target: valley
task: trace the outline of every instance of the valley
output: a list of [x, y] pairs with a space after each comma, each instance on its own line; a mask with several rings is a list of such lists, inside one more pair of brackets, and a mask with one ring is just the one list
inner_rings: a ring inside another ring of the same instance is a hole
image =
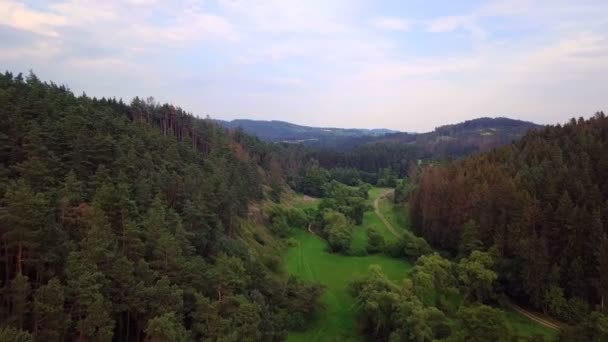
[[[406, 210], [395, 208], [392, 197], [394, 189], [373, 187], [369, 192], [369, 202], [374, 208], [365, 212], [362, 225], [354, 228], [351, 251], [355, 255], [339, 255], [329, 252], [326, 241], [314, 233], [295, 228], [290, 235], [291, 244], [285, 257], [285, 262], [288, 273], [309, 281], [318, 282], [326, 288], [321, 300], [325, 307], [303, 332], [291, 332], [287, 341], [365, 341], [357, 332], [355, 302], [348, 292], [348, 284], [352, 280], [369, 274], [369, 267], [375, 265], [379, 266], [392, 282], [399, 284], [411, 273], [413, 264], [401, 258], [394, 258], [384, 254], [364, 255], [367, 242], [366, 231], [371, 228], [380, 231], [386, 242], [396, 242], [401, 235], [401, 231], [409, 229], [409, 221]], [[548, 341], [555, 341], [558, 333], [553, 329], [544, 326], [527, 317], [526, 313], [508, 309], [505, 314], [509, 327], [524, 337], [543, 336]], [[299, 195], [291, 201], [295, 208], [313, 208], [320, 203], [318, 199], [304, 198]]]

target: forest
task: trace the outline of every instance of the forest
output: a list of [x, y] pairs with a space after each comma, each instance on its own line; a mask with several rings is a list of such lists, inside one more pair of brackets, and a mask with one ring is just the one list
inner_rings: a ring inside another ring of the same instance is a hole
[[67, 87], [44, 83], [31, 73], [28, 77], [7, 73], [0, 76], [1, 145], [0, 188], [2, 195], [0, 216], [1, 252], [1, 319], [0, 341], [39, 341], [90, 340], [99, 341], [284, 340], [288, 331], [300, 329], [319, 307], [317, 303], [321, 290], [316, 284], [304, 283], [281, 272], [274, 261], [276, 252], [271, 243], [255, 250], [243, 239], [249, 204], [263, 197], [263, 188], [270, 186], [265, 178], [272, 174], [272, 159], [265, 150], [254, 151], [255, 139], [226, 131], [205, 119], [198, 119], [174, 107], [136, 98], [128, 105], [116, 100], [75, 96]]
[[413, 231], [423, 237], [433, 246], [445, 251], [454, 257], [463, 257], [472, 247], [497, 254], [496, 270], [501, 288], [509, 296], [570, 324], [585, 322], [587, 329], [570, 335], [566, 340], [585, 341], [606, 339], [605, 299], [608, 294], [608, 237], [605, 224], [608, 220], [608, 155], [608, 118], [600, 111], [589, 119], [573, 119], [568, 123], [530, 132], [518, 142], [485, 154], [469, 157], [457, 162], [429, 167], [424, 170], [412, 195], [410, 206]]
[[[450, 148], [424, 149], [394, 140], [343, 149], [265, 142], [237, 128], [228, 129], [209, 118], [199, 118], [175, 106], [137, 97], [128, 104], [116, 99], [76, 95], [66, 86], [41, 81], [32, 73], [25, 76], [8, 72], [0, 76], [0, 308], [0, 341], [280, 341], [317, 340], [392, 341], [608, 341], [608, 320], [603, 303], [608, 293], [608, 160], [608, 119], [604, 114], [544, 128], [536, 127], [519, 140], [481, 153], [460, 141]], [[513, 311], [515, 305], [539, 311], [559, 324], [559, 331], [549, 330]], [[482, 120], [462, 124], [477, 129]]]

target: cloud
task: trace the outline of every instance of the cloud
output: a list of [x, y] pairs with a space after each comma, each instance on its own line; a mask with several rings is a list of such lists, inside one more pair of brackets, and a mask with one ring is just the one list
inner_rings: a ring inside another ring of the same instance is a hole
[[608, 3], [604, 0], [488, 0], [472, 8], [465, 2], [455, 3], [451, 11], [435, 9], [419, 2], [398, 2], [389, 8], [384, 3], [368, 0], [173, 0], [58, 0], [38, 2], [0, 0], [0, 64], [16, 72], [34, 69], [43, 78], [68, 84], [74, 89], [98, 96], [151, 96], [181, 104], [198, 114], [220, 117], [274, 118], [324, 126], [380, 126], [408, 130], [426, 130], [443, 123], [458, 121], [481, 115], [512, 115], [541, 122], [552, 122], [605, 104], [608, 48]]
[[394, 17], [380, 17], [374, 18], [371, 22], [372, 26], [380, 30], [393, 31], [404, 32], [410, 30], [411, 26], [410, 22], [402, 18]]
[[27, 8], [24, 4], [10, 0], [6, 0], [0, 3], [0, 24], [36, 33], [41, 35], [55, 37], [59, 35], [55, 30], [56, 26], [66, 25], [66, 18], [60, 15], [38, 11]]

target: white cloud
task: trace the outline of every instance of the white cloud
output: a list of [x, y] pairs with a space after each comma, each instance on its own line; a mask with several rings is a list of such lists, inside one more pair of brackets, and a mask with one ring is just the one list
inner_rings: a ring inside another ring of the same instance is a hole
[[410, 22], [402, 18], [394, 17], [380, 17], [374, 18], [371, 22], [372, 26], [377, 29], [389, 31], [395, 31], [402, 32], [410, 30], [411, 24]]
[[38, 11], [27, 8], [24, 4], [10, 0], [5, 0], [0, 3], [0, 24], [6, 25], [18, 29], [20, 29], [42, 35], [55, 37], [59, 35], [55, 30], [57, 26], [66, 25], [66, 18], [60, 15]]
[[[13, 0], [0, 0], [0, 64], [18, 71], [32, 69], [57, 82], [67, 82], [92, 95], [117, 96], [151, 95], [184, 104], [197, 113], [216, 116], [274, 118], [327, 126], [381, 126], [409, 130], [426, 130], [443, 123], [458, 121], [480, 115], [514, 115], [543, 122], [560, 121], [563, 116], [581, 113], [605, 103], [608, 73], [608, 22], [605, 17], [608, 6], [606, 0], [503, 0], [491, 1], [469, 11], [429, 19], [404, 17], [411, 2], [403, 2], [403, 11], [394, 11], [394, 16], [382, 16], [372, 9], [378, 4], [369, 0], [174, 0], [64, 0], [36, 6]], [[454, 48], [449, 40], [461, 36], [466, 31], [472, 39]], [[437, 53], [434, 44], [439, 44], [446, 43]], [[436, 33], [427, 41], [428, 32]], [[409, 32], [399, 36], [393, 32]]]

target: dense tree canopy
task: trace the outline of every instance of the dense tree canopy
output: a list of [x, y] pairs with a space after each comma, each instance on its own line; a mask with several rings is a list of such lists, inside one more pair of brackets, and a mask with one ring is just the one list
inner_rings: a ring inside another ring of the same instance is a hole
[[275, 253], [269, 245], [255, 250], [241, 238], [250, 203], [263, 199], [263, 189], [282, 182], [282, 171], [276, 167], [278, 158], [272, 148], [240, 131], [229, 132], [209, 120], [200, 120], [174, 106], [136, 98], [128, 105], [119, 100], [76, 96], [66, 87], [41, 82], [32, 74], [25, 78], [7, 73], [0, 76], [0, 232], [2, 246], [0, 250], [1, 322], [0, 339], [18, 341], [40, 340], [159, 341], [214, 340], [230, 341], [253, 340], [284, 340], [288, 329], [301, 329], [314, 314], [321, 291], [319, 287], [291, 279], [266, 265], [264, 253]]
[[492, 249], [497, 256], [496, 265], [500, 281], [510, 295], [525, 301], [566, 321], [577, 322], [592, 308], [603, 309], [608, 288], [606, 279], [608, 270], [607, 245], [608, 197], [608, 119], [602, 112], [587, 120], [572, 120], [566, 124], [531, 132], [518, 142], [500, 149], [452, 163], [427, 167], [421, 177], [411, 201], [411, 214], [414, 230], [435, 246], [465, 257], [474, 249]]

